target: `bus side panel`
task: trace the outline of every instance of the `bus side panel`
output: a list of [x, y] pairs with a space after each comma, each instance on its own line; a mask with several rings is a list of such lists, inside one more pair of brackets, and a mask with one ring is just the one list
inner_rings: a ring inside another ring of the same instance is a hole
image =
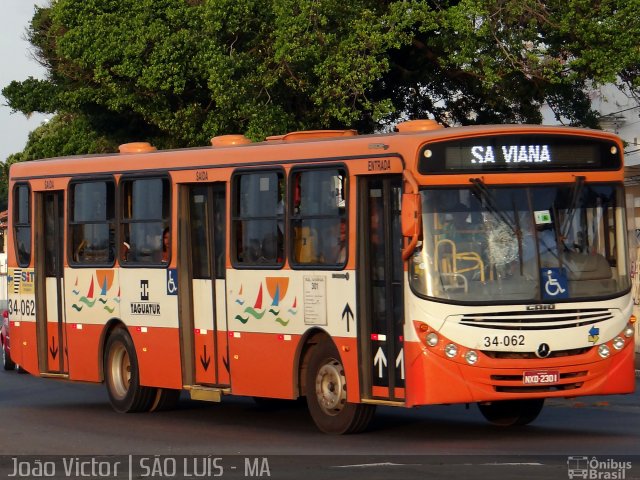
[[140, 375], [140, 381], [141, 385], [174, 389], [182, 389], [181, 360], [179, 342], [179, 330], [175, 328], [130, 328], [129, 332], [135, 345]]
[[353, 314], [347, 315], [344, 311], [355, 309], [355, 293], [356, 275], [340, 274], [338, 278], [334, 278], [334, 272], [326, 271], [317, 272], [306, 270], [255, 271], [228, 269], [227, 274], [227, 313], [229, 329], [229, 355], [232, 394], [282, 398], [293, 398], [298, 384], [297, 351], [302, 351], [299, 341], [311, 329], [326, 333], [333, 341], [341, 356], [349, 384], [354, 386], [347, 390], [348, 402], [360, 402], [358, 352], [356, 335], [357, 327], [354, 323]]
[[180, 343], [180, 336], [178, 326], [178, 311], [177, 294], [169, 292], [167, 285], [169, 274], [166, 269], [137, 268], [121, 268], [119, 273], [120, 277], [120, 308], [121, 318], [126, 326], [135, 346], [139, 368], [141, 385], [177, 389], [182, 389]]
[[[37, 313], [35, 295], [35, 272], [33, 268], [8, 268], [7, 277], [7, 287], [9, 318], [9, 334], [10, 354], [14, 362], [30, 373], [37, 375], [39, 371], [36, 319]], [[8, 251], [13, 252], [12, 247]]]
[[39, 375], [37, 339], [36, 332], [36, 323], [29, 321], [11, 321], [10, 326], [10, 354], [13, 361], [26, 371], [34, 375]]
[[242, 332], [234, 332], [230, 334], [229, 343], [231, 362], [230, 368], [232, 375], [232, 394], [290, 399], [294, 398], [294, 373], [295, 355], [301, 336], [298, 335]]
[[67, 324], [66, 333], [68, 349], [69, 375], [69, 379], [90, 382], [101, 382], [101, 373], [99, 367], [99, 354], [102, 350], [100, 343], [103, 325], [85, 324]]

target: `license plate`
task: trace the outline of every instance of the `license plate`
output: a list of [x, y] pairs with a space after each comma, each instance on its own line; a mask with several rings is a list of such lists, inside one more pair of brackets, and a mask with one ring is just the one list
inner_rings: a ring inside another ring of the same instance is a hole
[[523, 371], [523, 384], [551, 384], [559, 382], [559, 371]]

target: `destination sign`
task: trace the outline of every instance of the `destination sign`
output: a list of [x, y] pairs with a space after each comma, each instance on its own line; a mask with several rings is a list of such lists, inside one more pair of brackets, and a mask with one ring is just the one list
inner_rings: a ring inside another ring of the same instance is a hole
[[621, 165], [621, 151], [614, 142], [584, 137], [553, 135], [501, 135], [430, 144], [422, 147], [419, 163], [419, 172], [424, 173], [444, 173], [530, 171], [587, 170], [612, 170], [619, 169]]

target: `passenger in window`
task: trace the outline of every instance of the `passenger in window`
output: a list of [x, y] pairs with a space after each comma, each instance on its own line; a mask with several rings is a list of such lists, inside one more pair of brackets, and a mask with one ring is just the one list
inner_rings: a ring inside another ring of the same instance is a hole
[[245, 262], [253, 263], [258, 262], [262, 255], [262, 251], [261, 244], [259, 240], [254, 238], [249, 240], [249, 243], [246, 251], [246, 255], [244, 259]]
[[124, 261], [128, 261], [129, 250], [130, 251], [131, 250], [131, 246], [130, 245], [127, 241], [123, 241], [122, 243], [121, 250], [121, 259]]
[[277, 257], [277, 237], [273, 236], [266, 235], [264, 238], [262, 243], [261, 256], [259, 259], [259, 263], [273, 263], [279, 261]]
[[345, 263], [347, 250], [346, 231], [346, 222], [342, 219], [333, 223], [328, 231], [325, 244], [326, 246], [323, 256], [324, 263], [332, 265]]
[[171, 244], [169, 228], [168, 227], [163, 230], [162, 239], [162, 252], [161, 261], [168, 264], [170, 255], [170, 242]]

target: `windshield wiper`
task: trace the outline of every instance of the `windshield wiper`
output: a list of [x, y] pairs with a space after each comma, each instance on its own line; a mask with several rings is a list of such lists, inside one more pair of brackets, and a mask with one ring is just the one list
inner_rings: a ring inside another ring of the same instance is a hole
[[581, 195], [584, 186], [585, 176], [576, 176], [576, 179], [573, 185], [572, 192], [572, 197], [571, 202], [567, 211], [567, 214], [563, 223], [560, 230], [561, 235], [560, 238], [566, 238], [568, 234], [571, 227], [571, 223], [577, 209], [577, 204]]
[[474, 185], [474, 191], [481, 201], [493, 215], [497, 217], [511, 229], [514, 234], [518, 235], [518, 228], [514, 223], [496, 203], [495, 198], [491, 191], [489, 191], [483, 181], [479, 178], [473, 178], [469, 180]]

